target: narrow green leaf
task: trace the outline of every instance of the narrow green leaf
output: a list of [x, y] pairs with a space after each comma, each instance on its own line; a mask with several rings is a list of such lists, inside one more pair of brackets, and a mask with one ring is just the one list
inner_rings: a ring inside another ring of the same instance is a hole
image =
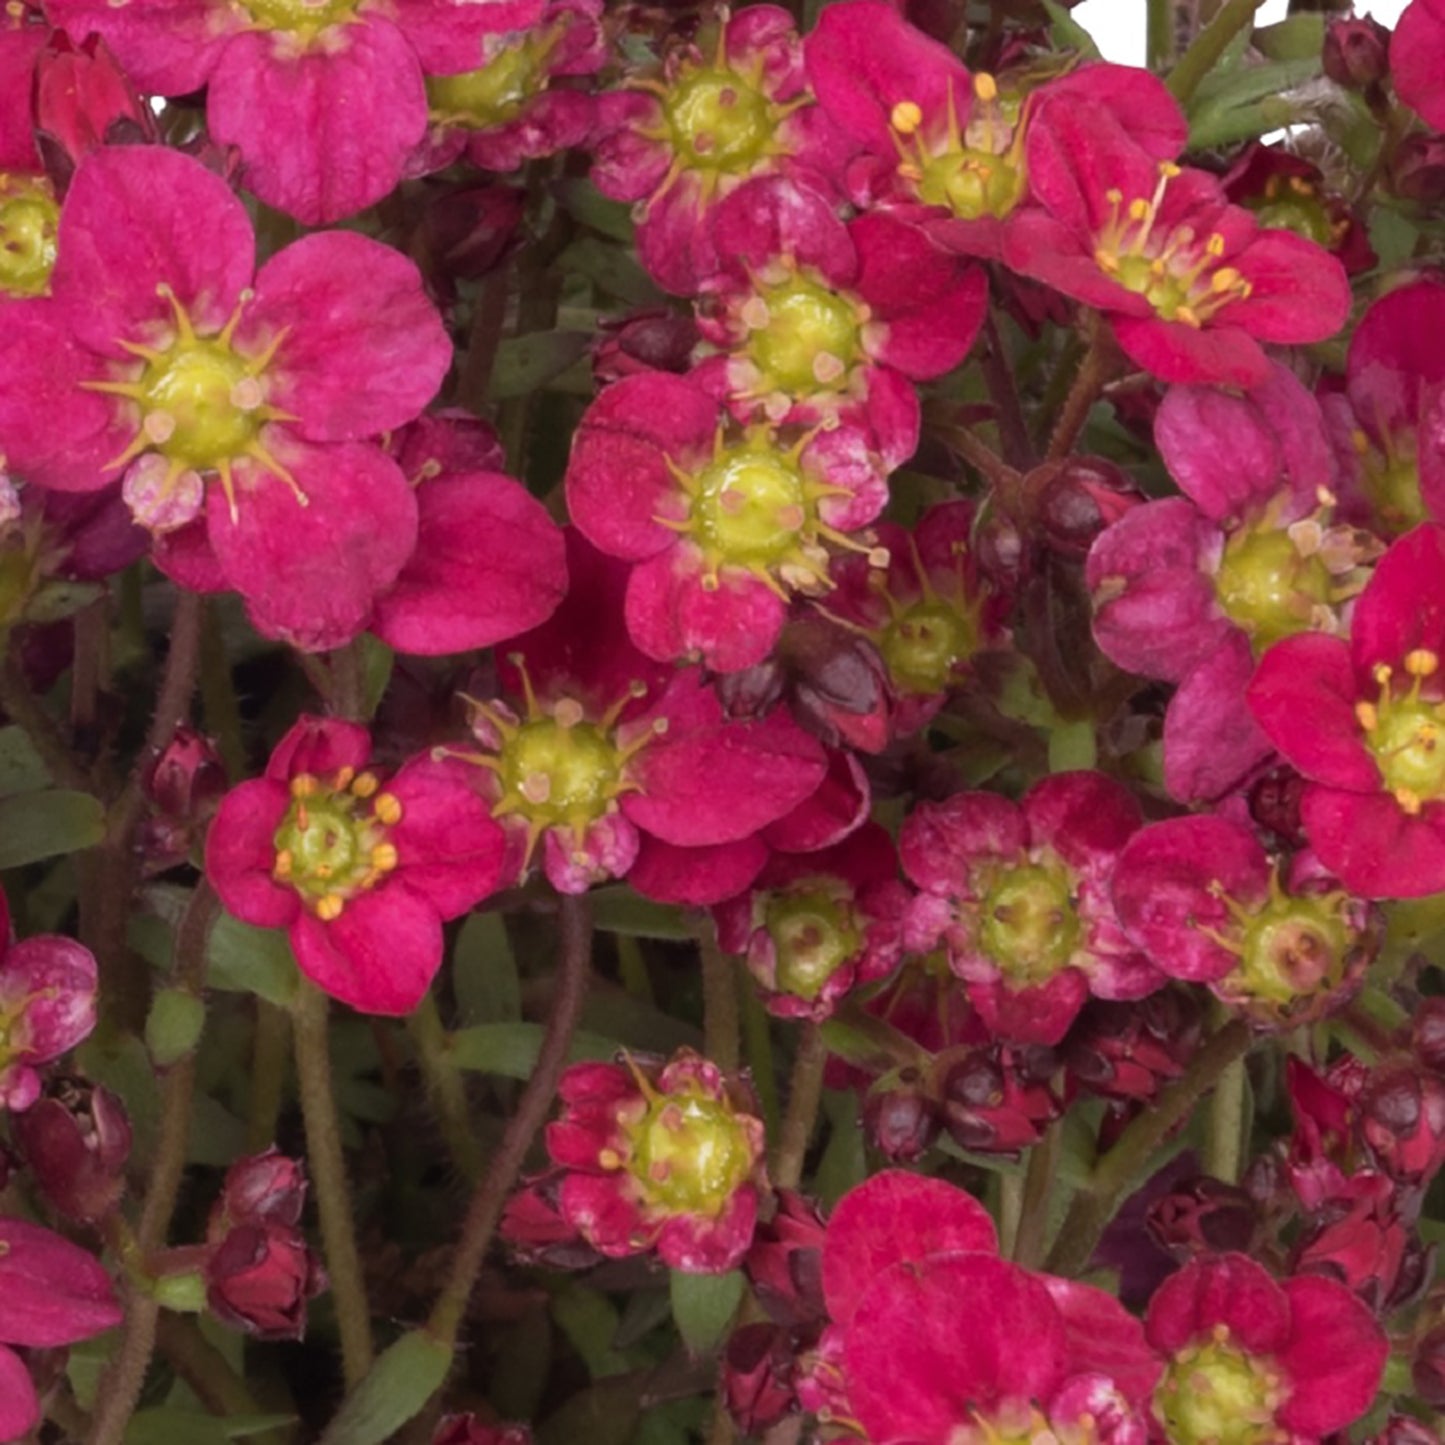
[[700, 1355], [714, 1350], [725, 1334], [742, 1297], [745, 1282], [741, 1271], [735, 1270], [722, 1275], [693, 1274], [672, 1271], [670, 1277], [670, 1294], [673, 1319], [686, 1346], [693, 1354]]
[[47, 786], [50, 781], [48, 769], [23, 729], [17, 726], [0, 728], [0, 798], [35, 791]]
[[1057, 47], [1074, 50], [1085, 56], [1095, 59], [1101, 58], [1099, 50], [1092, 36], [1070, 14], [1057, 0], [1043, 0], [1044, 7], [1050, 18], [1053, 41]]
[[131, 1418], [124, 1435], [125, 1445], [225, 1445], [229, 1437], [219, 1419], [195, 1410], [172, 1407], [159, 1407], [137, 1411]]
[[565, 249], [555, 264], [560, 270], [573, 272], [593, 282], [607, 295], [636, 306], [656, 306], [664, 300], [663, 293], [658, 289], [630, 251], [614, 243], [597, 238], [585, 236]]
[[17, 867], [55, 856], [79, 852], [101, 843], [105, 833], [105, 813], [100, 801], [89, 793], [64, 790], [49, 790], [19, 794], [0, 800], [0, 870]]
[[590, 333], [580, 332], [548, 331], [507, 339], [499, 345], [488, 389], [488, 399], [495, 400], [524, 395], [540, 389], [584, 355], [593, 340]]
[[1253, 38], [1254, 47], [1273, 61], [1317, 59], [1322, 55], [1325, 30], [1325, 16], [1320, 13], [1297, 13], [1280, 22], [1256, 29]]
[[672, 940], [690, 940], [697, 938], [697, 925], [681, 906], [657, 903], [643, 898], [625, 886], [613, 886], [596, 890], [591, 895], [595, 928], [599, 931], [645, 938]]
[[285, 933], [279, 930], [257, 928], [239, 921], [228, 914], [222, 914], [210, 931], [207, 958], [207, 982], [210, 987], [224, 991], [252, 993], [278, 1006], [288, 1006], [294, 994], [299, 975]]
[[206, 1010], [203, 1001], [191, 993], [175, 989], [164, 989], [156, 994], [145, 1027], [146, 1044], [155, 1062], [162, 1068], [169, 1067], [196, 1047], [205, 1024]]
[[1293, 102], [1281, 96], [1269, 96], [1253, 104], [1222, 111], [1210, 111], [1191, 122], [1189, 149], [1204, 149], [1227, 145], [1254, 138], [1295, 123], [1301, 115]]
[[347, 1398], [321, 1437], [320, 1445], [379, 1445], [419, 1412], [444, 1381], [451, 1367], [452, 1353], [444, 1344], [418, 1330], [403, 1335], [379, 1356], [367, 1374]]
[[58, 621], [72, 616], [90, 605], [103, 595], [103, 590], [98, 584], [58, 579], [53, 579], [40, 587], [25, 605], [24, 614], [26, 622], [41, 623]]
[[560, 205], [572, 217], [602, 234], [630, 245], [635, 234], [629, 205], [606, 198], [586, 179], [567, 179], [556, 185], [554, 192]]
[[233, 1439], [240, 1439], [284, 1427], [295, 1422], [297, 1416], [286, 1414], [257, 1414], [230, 1416], [226, 1417], [220, 1422], [228, 1438]]
[[902, 1065], [919, 1065], [926, 1062], [927, 1056], [913, 1040], [882, 1020], [855, 1008], [840, 1011], [822, 1025], [822, 1036], [829, 1050], [847, 1062], [874, 1072], [884, 1072]]
[[[535, 1022], [513, 1022], [476, 1025], [459, 1030], [450, 1035], [449, 1054], [456, 1067], [521, 1080], [527, 1080], [534, 1070], [543, 1035], [543, 1027]], [[616, 1041], [580, 1031], [574, 1037], [569, 1057], [570, 1062], [611, 1060], [619, 1048]]]
[[1273, 62], [1246, 68], [1218, 72], [1200, 87], [1189, 109], [1192, 142], [1195, 122], [1203, 122], [1218, 112], [1235, 109], [1269, 96], [1277, 97], [1314, 79], [1319, 73], [1320, 64], [1317, 56], [1311, 59]]
[[359, 640], [361, 652], [364, 715], [369, 718], [374, 715], [386, 690], [393, 670], [395, 655], [391, 648], [369, 633], [363, 633]]
[[462, 1019], [476, 1023], [510, 1022], [521, 1018], [521, 991], [517, 966], [504, 919], [499, 913], [474, 913], [467, 918], [459, 932], [453, 956], [452, 979]]
[[552, 1315], [558, 1327], [584, 1361], [593, 1380], [623, 1373], [629, 1369], [629, 1360], [615, 1345], [619, 1324], [619, 1314], [609, 1299], [598, 1291], [574, 1282], [557, 1293], [552, 1300]]

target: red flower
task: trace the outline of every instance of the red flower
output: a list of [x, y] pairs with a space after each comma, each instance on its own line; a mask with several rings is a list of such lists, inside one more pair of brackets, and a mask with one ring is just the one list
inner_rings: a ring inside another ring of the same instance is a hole
[[1101, 107], [1081, 104], [1052, 107], [1049, 126], [1034, 131], [1029, 146], [1030, 180], [1042, 208], [1018, 216], [1005, 237], [1006, 262], [1107, 314], [1123, 351], [1138, 365], [1167, 381], [1206, 381], [1248, 386], [1265, 379], [1267, 364], [1260, 342], [1297, 343], [1321, 340], [1336, 333], [1349, 315], [1350, 289], [1340, 261], [1292, 232], [1261, 228], [1250, 212], [1229, 204], [1217, 178], [1158, 159], [1134, 141], [1115, 117]]
[[1352, 892], [1364, 898], [1406, 898], [1432, 894], [1445, 888], [1445, 746], [1439, 736], [1445, 719], [1445, 678], [1439, 667], [1445, 648], [1445, 527], [1425, 524], [1393, 544], [1381, 560], [1355, 607], [1350, 641], [1320, 634], [1303, 634], [1284, 640], [1266, 652], [1248, 689], [1248, 702], [1261, 728], [1281, 754], [1310, 782], [1301, 799], [1301, 818], [1308, 840], [1323, 864]]
[[1148, 1341], [1165, 1360], [1165, 1371], [1153, 1398], [1154, 1418], [1173, 1445], [1196, 1445], [1224, 1438], [1270, 1438], [1277, 1432], [1306, 1445], [1347, 1426], [1364, 1414], [1375, 1396], [1389, 1348], [1384, 1332], [1361, 1302], [1335, 1281], [1309, 1276], [1275, 1282], [1262, 1267], [1241, 1254], [1193, 1260], [1164, 1282], [1150, 1302], [1146, 1323]]
[[300, 969], [326, 992], [364, 1012], [404, 1015], [417, 1005], [442, 961], [442, 922], [466, 912], [499, 885], [506, 839], [475, 792], [463, 765], [426, 756], [413, 759], [389, 779], [367, 768], [372, 747], [366, 730], [355, 724], [303, 716], [275, 748], [263, 777], [243, 783], [224, 798], [207, 838], [206, 873], [226, 907], [240, 919], [265, 927], [286, 927]]
[[684, 1050], [663, 1067], [628, 1059], [625, 1064], [580, 1064], [567, 1070], [558, 1086], [564, 1112], [546, 1131], [551, 1159], [565, 1171], [557, 1200], [561, 1217], [592, 1247], [609, 1258], [654, 1251], [668, 1267], [688, 1273], [723, 1273], [737, 1266], [753, 1238], [763, 1174], [764, 1131], [750, 1098], [710, 1062]]

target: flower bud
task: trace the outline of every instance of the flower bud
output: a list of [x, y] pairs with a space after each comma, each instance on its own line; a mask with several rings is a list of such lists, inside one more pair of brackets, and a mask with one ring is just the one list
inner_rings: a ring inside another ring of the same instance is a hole
[[1304, 839], [1300, 814], [1300, 802], [1305, 785], [1302, 777], [1291, 768], [1281, 767], [1272, 770], [1258, 779], [1249, 790], [1248, 803], [1251, 818], [1257, 826], [1273, 834], [1283, 845], [1296, 848], [1304, 845]]
[[593, 371], [599, 385], [605, 385], [624, 377], [644, 372], [660, 371], [681, 374], [689, 369], [693, 350], [700, 339], [694, 318], [665, 308], [654, 308], [614, 321], [601, 323], [603, 333], [594, 350]]
[[794, 711], [799, 723], [831, 746], [845, 745], [876, 754], [891, 740], [889, 696], [886, 670], [874, 644], [818, 616], [803, 618], [787, 627], [779, 641], [778, 653], [792, 680]]
[[448, 305], [457, 297], [457, 280], [477, 280], [492, 271], [517, 245], [526, 204], [524, 191], [494, 182], [451, 188], [428, 185], [429, 195], [411, 239], [411, 251], [436, 294]]
[[213, 1313], [227, 1324], [263, 1339], [300, 1339], [305, 1332], [307, 1302], [326, 1287], [325, 1273], [297, 1228], [270, 1220], [259, 1223], [240, 1225], [230, 1231], [206, 1261], [207, 1301]]
[[1152, 1238], [1163, 1248], [1181, 1258], [1202, 1254], [1250, 1251], [1257, 1227], [1257, 1209], [1245, 1190], [1208, 1176], [1199, 1176], [1180, 1184], [1151, 1205], [1145, 1224]]
[[445, 1416], [433, 1437], [432, 1445], [532, 1445], [533, 1438], [530, 1428], [524, 1425], [485, 1425], [473, 1414]]
[[766, 1323], [755, 1323], [738, 1328], [730, 1338], [723, 1356], [721, 1371], [721, 1386], [727, 1407], [740, 1432], [751, 1436], [760, 1435], [797, 1407], [794, 1380], [796, 1369], [794, 1343], [790, 1332], [779, 1326]]
[[132, 1145], [132, 1128], [123, 1104], [110, 1090], [78, 1079], [62, 1077], [52, 1082], [49, 1093], [28, 1111], [12, 1117], [12, 1130], [36, 1184], [50, 1206], [66, 1220], [84, 1224], [97, 1222], [114, 1211], [125, 1189], [124, 1170]]
[[1411, 1376], [1415, 1394], [1434, 1410], [1445, 1409], [1445, 1325], [1438, 1325], [1426, 1333], [1417, 1346], [1411, 1368]]
[[1361, 1135], [1382, 1170], [1399, 1183], [1425, 1186], [1445, 1162], [1445, 1082], [1430, 1075], [1418, 1076], [1412, 1063], [1376, 1069], [1359, 1097]]
[[577, 1230], [562, 1217], [558, 1205], [560, 1189], [565, 1176], [559, 1169], [528, 1180], [507, 1202], [499, 1228], [500, 1233], [521, 1261], [556, 1270], [573, 1270], [589, 1268], [599, 1262], [602, 1256], [581, 1238]]
[[1060, 1115], [1061, 1105], [1046, 1081], [1049, 1072], [1039, 1072], [1046, 1059], [1052, 1059], [1052, 1050], [1018, 1050], [998, 1045], [971, 1050], [946, 1071], [942, 1093], [942, 1124], [962, 1148], [987, 1153], [1015, 1153], [1038, 1142], [1044, 1127]]
[[1152, 1099], [1163, 1084], [1181, 1075], [1202, 1034], [1202, 1015], [1197, 997], [1183, 988], [1168, 988], [1137, 1002], [1125, 1003], [1095, 1000], [1088, 1004], [1063, 1045], [1066, 1064], [1076, 1081], [1101, 1096], [1120, 1101]]
[[1332, 19], [1326, 26], [1322, 57], [1323, 68], [1326, 75], [1337, 84], [1350, 89], [1365, 91], [1378, 86], [1388, 76], [1390, 31], [1372, 16]]
[[770, 1220], [758, 1226], [752, 1245], [744, 1261], [744, 1269], [762, 1307], [771, 1318], [784, 1325], [795, 1326], [819, 1321], [826, 1316], [821, 1279], [821, 1253], [824, 1234], [824, 1223], [815, 1205], [799, 1193], [784, 1189], [777, 1192], [778, 1209]]
[[906, 1066], [880, 1079], [870, 1090], [863, 1101], [863, 1122], [869, 1138], [890, 1161], [906, 1163], [917, 1159], [932, 1145], [941, 1127], [939, 1103], [930, 1094], [920, 1070]]
[[154, 114], [145, 106], [123, 70], [98, 36], [92, 34], [77, 46], [64, 31], [54, 31], [36, 61], [34, 101], [36, 124], [49, 171], [63, 184], [86, 153], [108, 143], [155, 143], [157, 134]]
[[1392, 188], [1399, 197], [1427, 204], [1445, 199], [1445, 135], [1417, 132], [1404, 136], [1396, 146], [1388, 167]]
[[152, 812], [143, 825], [140, 845], [150, 871], [161, 872], [186, 860], [194, 838], [214, 812], [227, 788], [225, 770], [213, 740], [182, 723], [143, 775], [142, 786]]
[[1123, 470], [1107, 459], [1090, 456], [1075, 456], [1040, 466], [1025, 479], [1025, 486], [1032, 502], [1034, 517], [1045, 545], [1064, 555], [1084, 558], [1098, 535], [1147, 498], [1143, 492]]
[[228, 1170], [220, 1198], [213, 1209], [207, 1235], [214, 1242], [234, 1227], [243, 1224], [275, 1223], [294, 1227], [299, 1224], [308, 1187], [304, 1164], [285, 1156], [274, 1146], [259, 1154], [238, 1159]]
[[1367, 1445], [1441, 1445], [1440, 1436], [1426, 1424], [1408, 1416], [1392, 1415], [1387, 1420], [1382, 1430], [1368, 1440]]

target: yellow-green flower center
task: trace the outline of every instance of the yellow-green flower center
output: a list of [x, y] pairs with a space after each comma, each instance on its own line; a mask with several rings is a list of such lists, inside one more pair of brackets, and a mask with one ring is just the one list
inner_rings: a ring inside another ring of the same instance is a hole
[[1171, 1362], [1154, 1394], [1154, 1408], [1172, 1445], [1284, 1445], [1290, 1436], [1275, 1421], [1276, 1410], [1288, 1395], [1273, 1360], [1248, 1354], [1230, 1345], [1228, 1330], [1220, 1326], [1211, 1342], [1187, 1348]]
[[692, 1091], [654, 1098], [641, 1121], [627, 1129], [631, 1148], [626, 1168], [639, 1183], [648, 1205], [662, 1212], [718, 1216], [749, 1175], [756, 1160], [752, 1137], [727, 1100], [711, 1098], [700, 1092]]
[[[1445, 797], [1445, 701], [1438, 696], [1437, 677], [1441, 663], [1437, 653], [1419, 648], [1406, 656], [1402, 667], [1409, 680], [1402, 693], [1395, 680], [1395, 670], [1386, 664], [1377, 665], [1374, 675], [1380, 690], [1378, 703], [1357, 702], [1355, 712], [1386, 787], [1406, 813], [1418, 814], [1424, 804]], [[1428, 682], [1432, 696], [1422, 692]]]
[[688, 168], [734, 175], [749, 173], [772, 146], [781, 109], [773, 106], [758, 84], [724, 65], [686, 67], [663, 101], [664, 111], [674, 150]]
[[771, 895], [765, 906], [764, 923], [774, 945], [776, 957], [775, 975], [777, 991], [809, 1000], [815, 999], [839, 967], [858, 955], [863, 943], [862, 935], [849, 903], [846, 890], [823, 879], [814, 884]]
[[766, 390], [797, 396], [842, 389], [848, 384], [849, 373], [860, 354], [858, 307], [851, 299], [799, 274], [780, 285], [765, 288], [742, 312], [751, 329], [746, 352], [762, 374], [762, 383]]
[[45, 294], [55, 261], [59, 208], [49, 181], [43, 177], [0, 173], [0, 293], [21, 298]]
[[301, 773], [289, 783], [292, 801], [273, 838], [276, 854], [272, 869], [274, 879], [295, 888], [308, 908], [325, 922], [340, 916], [348, 900], [374, 886], [399, 863], [396, 847], [387, 840], [389, 829], [402, 818], [402, 805], [393, 795], [380, 791], [376, 776], [346, 768], [327, 780]]
[[1383, 438], [1384, 451], [1376, 450], [1365, 431], [1357, 429], [1350, 435], [1353, 446], [1360, 459], [1364, 487], [1379, 519], [1394, 533], [1402, 533], [1425, 520], [1427, 515], [1420, 489], [1417, 439], [1413, 430], [1406, 430]]
[[1268, 178], [1262, 195], [1246, 199], [1243, 204], [1256, 215], [1261, 225], [1291, 231], [1325, 248], [1331, 248], [1338, 242], [1345, 227], [1333, 220], [1323, 203], [1316, 186], [1304, 177], [1275, 175]]
[[432, 118], [438, 122], [481, 131], [515, 119], [530, 99], [544, 90], [548, 78], [545, 63], [558, 38], [556, 31], [544, 31], [537, 34], [505, 35], [496, 51], [480, 68], [458, 74], [427, 77], [426, 85]]
[[1068, 964], [1078, 946], [1082, 929], [1072, 893], [1073, 878], [1061, 862], [1046, 861], [1003, 869], [993, 878], [978, 908], [977, 945], [1013, 983], [1025, 987], [1044, 983]]
[[1215, 580], [1216, 594], [1223, 609], [1249, 636], [1256, 655], [1283, 638], [1310, 628], [1328, 613], [1333, 589], [1330, 574], [1318, 552], [1303, 553], [1287, 529], [1247, 525], [1229, 536]]
[[908, 693], [926, 695], [945, 691], [954, 680], [956, 665], [967, 660], [977, 651], [979, 640], [974, 616], [949, 606], [943, 599], [924, 599], [899, 612], [890, 620], [880, 640], [880, 652], [895, 684]]
[[356, 0], [241, 0], [258, 30], [288, 32], [310, 42], [323, 30], [352, 20], [356, 10]]

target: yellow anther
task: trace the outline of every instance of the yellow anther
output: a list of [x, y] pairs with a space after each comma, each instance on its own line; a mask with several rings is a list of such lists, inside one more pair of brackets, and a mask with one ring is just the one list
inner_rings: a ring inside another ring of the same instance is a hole
[[892, 129], [903, 135], [912, 135], [920, 128], [923, 118], [921, 108], [912, 100], [904, 100], [895, 104], [890, 113], [890, 124]]
[[1216, 231], [1210, 235], [1206, 243], [1206, 251], [1209, 256], [1214, 257], [1222, 256], [1225, 251], [1225, 237]]
[[1393, 669], [1386, 663], [1377, 663], [1372, 669], [1372, 675], [1376, 683], [1382, 687], [1389, 683], [1393, 675]]
[[302, 773], [290, 781], [290, 793], [295, 798], [302, 798], [310, 796], [316, 793], [320, 787], [318, 779], [311, 775]]
[[1402, 787], [1393, 790], [1393, 795], [1401, 808], [1406, 814], [1413, 816], [1417, 815], [1421, 812], [1422, 802], [1420, 795], [1413, 790]]
[[997, 98], [998, 88], [995, 79], [991, 74], [980, 72], [973, 75], [973, 88], [978, 99], [986, 103], [991, 102]]
[[1362, 429], [1354, 429], [1350, 435], [1350, 441], [1353, 449], [1360, 455], [1367, 454], [1370, 449], [1370, 441], [1368, 436]]
[[1210, 279], [1210, 286], [1212, 291], [1219, 293], [1233, 289], [1241, 280], [1240, 274], [1235, 268], [1226, 266], [1220, 268], [1213, 273]]
[[1117, 205], [1121, 203], [1123, 198], [1123, 193], [1119, 188], [1115, 187], [1107, 190], [1105, 194], [1106, 200], [1113, 205]]
[[344, 908], [344, 900], [341, 896], [334, 894], [328, 894], [319, 899], [316, 905], [316, 914], [322, 921], [327, 922], [333, 921], [340, 916]]
[[609, 1148], [604, 1148], [599, 1151], [597, 1158], [599, 1165], [605, 1170], [616, 1170], [622, 1167], [622, 1159], [616, 1150]]
[[388, 793], [380, 793], [376, 798], [373, 806], [375, 815], [381, 822], [387, 825], [393, 825], [401, 819], [403, 810], [400, 802], [395, 796]]
[[1142, 221], [1150, 215], [1151, 209], [1149, 201], [1143, 198], [1137, 198], [1129, 203], [1128, 214], [1131, 219], [1137, 221]]
[[1175, 163], [1167, 161], [1161, 161], [1158, 168], [1160, 176], [1166, 179], [1172, 179], [1178, 177], [1181, 173], [1181, 168]]
[[337, 791], [348, 788], [355, 776], [355, 769], [349, 766], [343, 766], [338, 772], [333, 786]]
[[280, 878], [288, 877], [292, 871], [293, 863], [293, 857], [289, 850], [282, 849], [277, 854], [273, 866], [273, 875]]
[[385, 872], [395, 869], [398, 864], [398, 852], [394, 845], [387, 843], [375, 846], [371, 851], [370, 860], [373, 867], [381, 872]]
[[1377, 709], [1373, 704], [1362, 701], [1357, 703], [1354, 710], [1357, 719], [1364, 730], [1368, 732], [1376, 731], [1379, 722]]
[[1404, 665], [1406, 672], [1413, 676], [1423, 678], [1432, 676], [1439, 669], [1440, 661], [1439, 655], [1430, 649], [1414, 649], [1405, 656]]
[[363, 799], [372, 796], [377, 790], [379, 786], [379, 781], [375, 775], [369, 772], [362, 772], [353, 779], [350, 784], [350, 791], [356, 796]]
[[1201, 329], [1202, 325], [1200, 318], [1194, 310], [1182, 304], [1175, 309], [1174, 319], [1195, 329]]

